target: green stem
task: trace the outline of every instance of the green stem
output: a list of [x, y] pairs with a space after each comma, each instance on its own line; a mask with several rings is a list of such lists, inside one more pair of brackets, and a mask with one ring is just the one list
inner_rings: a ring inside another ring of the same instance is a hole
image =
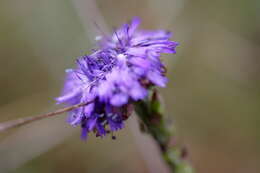
[[151, 135], [156, 142], [160, 148], [161, 153], [163, 158], [168, 165], [172, 173], [192, 173], [194, 172], [187, 160], [187, 153], [186, 149], [180, 147], [173, 143], [175, 140], [175, 135], [173, 129], [168, 127], [165, 120], [165, 117], [163, 116], [161, 103], [157, 92], [154, 88], [152, 95], [148, 97], [145, 101], [140, 101], [135, 104], [135, 109], [139, 118], [140, 118], [142, 122], [141, 126], [144, 131]]

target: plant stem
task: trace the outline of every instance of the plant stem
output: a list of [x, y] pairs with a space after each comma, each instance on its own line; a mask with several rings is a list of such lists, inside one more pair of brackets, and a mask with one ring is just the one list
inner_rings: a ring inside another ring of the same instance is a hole
[[144, 101], [140, 101], [135, 104], [135, 108], [138, 116], [141, 120], [141, 129], [151, 135], [158, 145], [160, 149], [163, 158], [168, 165], [172, 173], [192, 173], [194, 172], [187, 160], [187, 152], [185, 148], [182, 148], [175, 143], [175, 135], [172, 128], [170, 129], [167, 125], [164, 117], [162, 111], [161, 103], [157, 92], [154, 88], [152, 95], [148, 99]]
[[5, 122], [1, 123], [0, 124], [0, 132], [2, 132], [11, 128], [13, 128], [21, 126], [35, 121], [43, 119], [49, 117], [55, 116], [63, 113], [68, 112], [75, 109], [80, 107], [85, 106], [93, 102], [94, 101], [89, 101], [91, 102], [82, 103], [78, 104], [68, 107], [56, 110], [56, 111], [51, 112], [34, 116], [22, 118]]

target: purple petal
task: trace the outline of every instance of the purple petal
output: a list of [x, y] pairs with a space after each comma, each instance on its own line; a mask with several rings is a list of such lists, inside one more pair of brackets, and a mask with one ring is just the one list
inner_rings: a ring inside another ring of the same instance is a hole
[[130, 60], [128, 61], [134, 65], [136, 65], [145, 69], [148, 69], [151, 65], [151, 64], [148, 59], [147, 59], [136, 57], [129, 59]]
[[134, 32], [135, 32], [137, 28], [140, 24], [141, 21], [140, 18], [136, 17], [134, 18], [133, 18], [130, 26], [128, 32], [129, 36], [132, 36]]
[[138, 83], [134, 85], [130, 91], [130, 93], [131, 97], [135, 100], [144, 99], [147, 95], [147, 90], [142, 87], [138, 84]]
[[96, 124], [97, 134], [102, 137], [106, 135], [106, 131], [102, 125], [98, 123]]
[[88, 136], [88, 133], [87, 128], [82, 128], [81, 137], [82, 140], [87, 140]]
[[134, 47], [130, 48], [125, 52], [130, 55], [142, 57], [145, 56], [147, 49], [148, 48], [142, 47]]
[[167, 82], [167, 78], [163, 76], [157, 72], [149, 72], [147, 76], [150, 81], [156, 85], [161, 87], [165, 87]]
[[98, 93], [101, 98], [106, 98], [110, 96], [113, 90], [113, 84], [109, 82], [105, 81], [101, 83], [98, 88]]
[[128, 101], [128, 95], [127, 94], [119, 93], [120, 94], [116, 94], [110, 99], [110, 103], [115, 106], [121, 106], [127, 103]]
[[68, 118], [67, 117], [67, 122], [73, 126], [80, 124], [83, 116], [84, 116], [82, 113], [82, 108], [77, 108], [79, 109], [76, 109], [70, 112]]
[[116, 131], [121, 129], [125, 126], [124, 125], [123, 121], [121, 121], [117, 122], [110, 119], [109, 121], [108, 119], [108, 121], [110, 128], [111, 131]]
[[93, 129], [96, 125], [97, 121], [97, 117], [93, 118], [88, 119], [87, 124], [88, 130], [90, 131], [94, 130]]
[[68, 102], [72, 102], [74, 98], [79, 96], [81, 93], [80, 94], [81, 90], [77, 88], [78, 89], [74, 89], [73, 91], [66, 93], [66, 94], [55, 99], [59, 105], [59, 103]]

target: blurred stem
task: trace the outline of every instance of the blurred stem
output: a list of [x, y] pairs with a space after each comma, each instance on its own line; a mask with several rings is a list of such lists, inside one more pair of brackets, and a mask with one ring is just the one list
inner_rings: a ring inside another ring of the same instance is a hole
[[11, 128], [13, 128], [21, 126], [35, 121], [50, 117], [58, 115], [63, 113], [68, 112], [80, 107], [85, 106], [93, 102], [94, 101], [89, 101], [91, 102], [82, 103], [78, 104], [68, 107], [60, 109], [57, 110], [49, 113], [37, 115], [35, 116], [27, 117], [18, 119], [5, 122], [1, 123], [0, 124], [0, 132], [7, 130]]
[[155, 88], [150, 96], [144, 101], [139, 101], [135, 104], [135, 108], [138, 116], [141, 120], [141, 129], [151, 135], [156, 142], [160, 148], [161, 153], [164, 160], [168, 165], [172, 173], [192, 173], [194, 172], [187, 160], [187, 152], [185, 148], [180, 147], [175, 144], [176, 138], [172, 128], [167, 127], [165, 119], [162, 112], [162, 107], [157, 90]]

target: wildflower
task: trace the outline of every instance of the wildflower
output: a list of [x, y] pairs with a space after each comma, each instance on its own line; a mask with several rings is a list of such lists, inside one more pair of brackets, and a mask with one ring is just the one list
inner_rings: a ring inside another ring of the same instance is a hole
[[162, 87], [166, 86], [167, 79], [164, 74], [165, 68], [160, 59], [160, 53], [175, 53], [175, 49], [177, 43], [169, 40], [171, 33], [162, 30], [152, 31], [136, 30], [140, 22], [139, 18], [134, 18], [130, 24], [125, 24], [117, 30], [109, 37], [99, 37], [99, 49], [95, 51], [90, 55], [85, 55], [77, 59], [77, 67], [74, 69], [67, 70], [67, 77], [62, 96], [57, 98], [57, 103], [77, 104], [79, 103], [93, 101], [92, 103], [72, 111], [69, 116], [68, 121], [72, 126], [81, 125], [82, 129], [82, 138], [86, 138], [89, 132], [93, 131], [96, 135], [102, 137], [111, 132], [124, 128], [124, 121], [128, 118], [131, 113], [131, 104], [138, 100], [144, 99], [147, 95], [150, 86], [153, 85]]

